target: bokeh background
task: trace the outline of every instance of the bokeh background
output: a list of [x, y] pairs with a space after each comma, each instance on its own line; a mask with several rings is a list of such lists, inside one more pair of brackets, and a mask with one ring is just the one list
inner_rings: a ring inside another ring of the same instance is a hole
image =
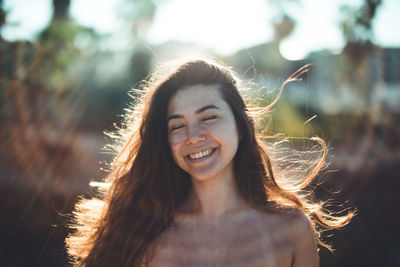
[[108, 141], [102, 131], [113, 129], [113, 124], [121, 121], [121, 114], [131, 100], [126, 93], [149, 74], [156, 64], [179, 57], [212, 57], [234, 67], [241, 77], [255, 82], [271, 96], [265, 103], [272, 100], [283, 80], [301, 66], [311, 64], [310, 71], [300, 82], [286, 86], [280, 101], [274, 108], [269, 132], [304, 137], [319, 135], [329, 144], [329, 166], [317, 179], [324, 184], [315, 190], [318, 197], [344, 205], [338, 208], [357, 208], [358, 214], [350, 225], [325, 239], [337, 249], [334, 254], [321, 249], [321, 266], [400, 266], [400, 4], [398, 0], [331, 0], [323, 1], [301, 0], [201, 0], [0, 0], [0, 266], [68, 266], [64, 243], [73, 206], [78, 197], [94, 195], [88, 182], [101, 180], [107, 174], [102, 170], [112, 156], [100, 150]]

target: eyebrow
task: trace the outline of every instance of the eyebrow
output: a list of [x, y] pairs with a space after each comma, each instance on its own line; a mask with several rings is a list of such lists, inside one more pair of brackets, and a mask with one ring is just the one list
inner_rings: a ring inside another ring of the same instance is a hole
[[[208, 105], [202, 107], [195, 111], [196, 115], [197, 114], [201, 113], [209, 109], [215, 109], [219, 110], [220, 109], [216, 106], [212, 104]], [[174, 114], [174, 115], [169, 116], [167, 120], [167, 122], [168, 122], [173, 119], [178, 119], [183, 118], [183, 115], [178, 114]]]
[[220, 109], [216, 106], [212, 104], [208, 105], [205, 105], [207, 106], [202, 107], [195, 112], [197, 114], [201, 113], [209, 109], [215, 109], [219, 110]]

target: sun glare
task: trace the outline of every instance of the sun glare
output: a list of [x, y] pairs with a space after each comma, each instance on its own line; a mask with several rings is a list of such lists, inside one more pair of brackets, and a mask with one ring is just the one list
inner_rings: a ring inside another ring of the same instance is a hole
[[3, 8], [8, 11], [6, 19], [7, 23], [1, 31], [2, 37], [8, 40], [13, 41], [22, 39], [25, 40], [33, 40], [40, 32], [49, 22], [51, 18], [51, 0], [37, 0], [39, 1], [21, 0], [17, 1], [5, 0], [3, 4]]
[[[340, 1], [318, 1], [304, 0], [302, 3], [294, 2], [287, 5], [287, 12], [296, 20], [296, 25], [292, 34], [282, 41], [280, 45], [280, 52], [283, 57], [289, 60], [300, 60], [305, 58], [310, 51], [317, 51], [323, 49], [339, 49], [343, 46], [344, 42], [340, 29], [337, 25], [339, 24], [340, 11], [338, 7]], [[349, 1], [350, 4], [356, 0]]]
[[82, 1], [74, 0], [71, 2], [70, 13], [72, 18], [79, 24], [91, 27], [95, 26], [95, 30], [100, 33], [109, 33], [114, 31], [119, 28], [120, 22], [118, 18], [115, 14], [119, 3], [118, 1], [106, 1], [88, 0]]
[[269, 23], [271, 16], [270, 12], [267, 8], [265, 1], [259, 0], [238, 1], [222, 0], [217, 1], [209, 0], [198, 1], [194, 0], [172, 0], [161, 3], [157, 11], [153, 27], [148, 35], [149, 41], [153, 43], [161, 43], [167, 40], [177, 40], [188, 43], [192, 43], [210, 48], [221, 54], [228, 54], [234, 52], [238, 49], [267, 41], [272, 38], [272, 29]]
[[[237, 0], [167, 0], [165, 1], [156, 1], [157, 7], [154, 22], [144, 36], [149, 45], [156, 45], [170, 41], [178, 41], [208, 48], [221, 55], [226, 55], [234, 53], [238, 50], [254, 46], [266, 42], [272, 41], [273, 35], [272, 21], [280, 12], [277, 5], [271, 5], [271, 2], [263, 0], [249, 0], [245, 1]], [[280, 44], [280, 51], [283, 57], [289, 60], [297, 60], [306, 57], [309, 52], [324, 49], [337, 50], [342, 48], [345, 42], [340, 27], [340, 22], [343, 16], [340, 12], [340, 6], [347, 5], [357, 8], [362, 5], [363, 0], [345, 0], [323, 1], [304, 0], [300, 1], [284, 1], [285, 12], [297, 22], [293, 32]], [[88, 0], [83, 1], [71, 0], [70, 14], [73, 21], [84, 26], [91, 27], [98, 33], [108, 35], [108, 41], [102, 41], [112, 50], [129, 49], [132, 45], [128, 36], [131, 30], [121, 17], [118, 7], [125, 6], [124, 0], [108, 0], [104, 1]], [[7, 12], [6, 23], [3, 27], [1, 33], [2, 37], [9, 41], [22, 40], [34, 41], [38, 35], [50, 21], [52, 14], [52, 5], [50, 0], [3, 0], [3, 7]], [[400, 8], [399, 0], [385, 0], [378, 10], [374, 23], [374, 42], [384, 47], [395, 47], [399, 45], [400, 35], [394, 33], [400, 23], [397, 18]]]

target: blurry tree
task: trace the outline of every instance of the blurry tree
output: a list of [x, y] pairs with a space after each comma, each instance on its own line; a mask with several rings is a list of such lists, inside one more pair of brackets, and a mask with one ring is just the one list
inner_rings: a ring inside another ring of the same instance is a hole
[[137, 39], [142, 39], [145, 32], [152, 23], [154, 18], [155, 12], [157, 7], [152, 0], [125, 0], [126, 4], [124, 4], [124, 10], [122, 11], [124, 16], [131, 21], [132, 26], [132, 30], [133, 36]]
[[37, 40], [38, 47], [42, 70], [46, 76], [47, 84], [51, 89], [60, 91], [73, 86], [73, 80], [68, 75], [68, 68], [75, 59], [79, 57], [79, 50], [74, 45], [74, 39], [78, 32], [82, 30], [82, 27], [71, 23], [68, 15], [70, 3], [70, 0], [53, 0], [53, 15], [49, 25], [46, 27]]
[[[121, 23], [121, 30], [118, 34], [124, 33], [124, 43], [127, 44], [125, 48], [120, 50], [108, 50], [98, 49], [91, 57], [82, 59], [81, 56], [76, 62], [80, 63], [76, 69], [82, 69], [82, 65], [92, 63], [83, 79], [79, 81], [79, 87], [86, 89], [88, 97], [85, 100], [85, 117], [80, 127], [100, 134], [105, 128], [110, 129], [116, 121], [121, 120], [120, 116], [130, 99], [127, 94], [131, 86], [136, 87], [140, 81], [147, 77], [154, 62], [154, 56], [153, 49], [145, 40], [146, 33], [152, 23], [157, 6], [150, 0], [121, 0], [115, 11]], [[98, 120], [100, 114], [102, 119]], [[77, 76], [82, 77], [78, 72]]]
[[[72, 63], [80, 56], [80, 52], [73, 44], [74, 36], [85, 28], [71, 24], [68, 18], [69, 1], [53, 0], [54, 14], [49, 25], [33, 43], [20, 41], [9, 42], [0, 38], [0, 140], [0, 213], [0, 266], [65, 266], [66, 255], [63, 251], [63, 242], [66, 233], [65, 220], [59, 213], [70, 213], [77, 194], [87, 191], [87, 179], [99, 174], [98, 157], [94, 156], [85, 146], [73, 118], [80, 113], [79, 102], [71, 96], [75, 83], [70, 74]], [[0, 24], [4, 23], [5, 13], [2, 9]], [[55, 229], [54, 225], [60, 225]]]
[[274, 30], [275, 37], [273, 38], [278, 42], [280, 42], [281, 41], [292, 33], [295, 27], [296, 21], [295, 23], [294, 19], [286, 14], [283, 14], [282, 19], [278, 21], [273, 22]]
[[[232, 56], [223, 58], [223, 61], [234, 66], [251, 77], [254, 73], [250, 70], [256, 69], [259, 74], [267, 76], [271, 79], [279, 79], [282, 77], [289, 76], [293, 71], [289, 61], [281, 56], [279, 49], [281, 41], [291, 34], [296, 24], [295, 20], [285, 13], [282, 13], [271, 22], [274, 32], [274, 36], [271, 41], [241, 50]], [[275, 87], [277, 81], [275, 80], [273, 82]]]
[[[379, 66], [379, 58], [380, 48], [373, 43], [373, 32], [372, 23], [383, 0], [364, 0], [362, 5], [358, 8], [351, 8], [344, 5], [341, 9], [343, 16], [341, 24], [343, 34], [346, 40], [346, 44], [342, 52], [339, 69], [339, 88], [344, 88], [348, 87], [352, 89], [357, 97], [353, 108], [354, 112], [361, 113], [364, 129], [358, 131], [349, 135], [350, 139], [350, 143], [358, 143], [362, 140], [363, 153], [360, 153], [360, 157], [366, 159], [372, 156], [377, 157], [376, 143], [380, 143], [384, 147], [388, 146], [384, 142], [382, 132], [379, 128], [389, 129], [387, 126], [393, 123], [391, 113], [385, 108], [378, 105], [373, 106], [374, 100], [374, 91], [379, 81], [378, 77], [383, 70]], [[378, 107], [382, 111], [377, 111]]]
[[[358, 44], [367, 47], [372, 44], [373, 34], [372, 27], [372, 23], [377, 11], [379, 7], [382, 3], [382, 0], [365, 0], [361, 7], [355, 9], [348, 6], [342, 6], [341, 11], [343, 15], [343, 19], [341, 23], [342, 31], [345, 38], [347, 44]], [[361, 51], [355, 50], [356, 54], [351, 56], [355, 62], [359, 59]]]
[[370, 76], [370, 67], [367, 61], [368, 57], [378, 48], [373, 43], [373, 34], [372, 23], [379, 7], [382, 3], [382, 0], [364, 0], [363, 4], [358, 8], [352, 8], [348, 6], [342, 6], [341, 9], [343, 16], [341, 24], [342, 32], [346, 41], [346, 44], [343, 50], [344, 61], [341, 70], [344, 81], [348, 81], [359, 93], [360, 98], [364, 100], [367, 107], [371, 102], [371, 97], [373, 85]]
[[[335, 164], [340, 171], [335, 178], [335, 183], [340, 180], [346, 182], [338, 187], [345, 199], [349, 199], [358, 210], [358, 215], [351, 224], [341, 233], [335, 234], [335, 243], [340, 244], [342, 248], [338, 255], [321, 255], [321, 263], [326, 266], [399, 266], [400, 260], [399, 229], [395, 222], [398, 222], [399, 196], [394, 188], [399, 188], [399, 127], [399, 120], [398, 111], [388, 109], [383, 102], [374, 101], [374, 91], [379, 86], [381, 90], [386, 90], [387, 85], [382, 77], [384, 56], [383, 49], [374, 44], [373, 33], [373, 21], [383, 1], [379, 0], [364, 0], [359, 8], [341, 7], [342, 17], [341, 28], [346, 44], [340, 56], [340, 64], [336, 70], [340, 73], [337, 83], [339, 88], [349, 88], [355, 92], [357, 97], [354, 102], [352, 109], [340, 112], [326, 121], [325, 128], [337, 127], [336, 132], [341, 132], [336, 135], [337, 147]], [[381, 218], [391, 218], [386, 220]]]
[[[5, 24], [6, 20], [6, 13], [4, 9], [3, 11], [3, 0], [0, 0], [0, 32], [1, 34], [2, 26]], [[0, 39], [2, 38], [0, 33]]]
[[125, 16], [132, 26], [132, 33], [134, 38], [133, 51], [130, 61], [130, 72], [129, 72], [131, 84], [134, 85], [146, 78], [150, 71], [153, 61], [153, 54], [147, 43], [143, 40], [147, 31], [152, 24], [157, 6], [153, 2], [152, 0], [124, 0], [129, 4], [125, 10]]
[[[296, 20], [289, 15], [289, 6], [294, 5], [301, 8], [301, 1], [297, 0], [266, 0], [270, 8], [275, 11], [275, 17], [270, 21], [273, 31], [273, 38], [268, 42], [244, 49], [238, 52], [234, 55], [223, 59], [223, 61], [236, 67], [241, 72], [246, 74], [247, 78], [261, 80], [260, 84], [267, 87], [267, 91], [278, 86], [282, 82], [281, 78], [288, 77], [306, 63], [302, 62], [293, 62], [286, 59], [281, 55], [280, 48], [281, 42], [291, 34], [296, 26]], [[302, 113], [294, 106], [290, 105], [289, 99], [285, 99], [287, 94], [283, 94], [282, 98], [273, 113], [273, 118], [270, 127], [266, 127], [271, 132], [282, 132], [286, 134], [298, 136], [304, 136], [309, 134], [309, 130], [303, 124], [306, 119]], [[270, 100], [276, 95], [277, 90], [271, 94], [262, 96]], [[269, 103], [259, 103], [257, 104], [264, 105]], [[264, 94], [264, 89], [259, 93]]]
[[69, 16], [68, 15], [70, 4], [70, 0], [53, 0], [53, 20], [68, 20]]

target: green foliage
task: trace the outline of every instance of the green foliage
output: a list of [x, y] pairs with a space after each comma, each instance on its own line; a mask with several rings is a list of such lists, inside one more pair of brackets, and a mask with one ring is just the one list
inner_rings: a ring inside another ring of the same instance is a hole
[[311, 133], [311, 130], [306, 123], [307, 118], [304, 117], [294, 104], [285, 99], [280, 99], [278, 106], [272, 114], [272, 129], [271, 129], [273, 133], [281, 133], [286, 136], [301, 137], [310, 137]]
[[3, 9], [2, 4], [2, 2], [4, 1], [0, 0], [0, 31], [2, 27], [6, 22], [6, 11]]
[[342, 31], [347, 43], [367, 43], [372, 41], [373, 32], [372, 31], [372, 22], [376, 14], [377, 10], [382, 3], [382, 0], [365, 0], [362, 6], [358, 8], [352, 8], [346, 5], [341, 7], [341, 13], [343, 14], [343, 18], [341, 24]]

